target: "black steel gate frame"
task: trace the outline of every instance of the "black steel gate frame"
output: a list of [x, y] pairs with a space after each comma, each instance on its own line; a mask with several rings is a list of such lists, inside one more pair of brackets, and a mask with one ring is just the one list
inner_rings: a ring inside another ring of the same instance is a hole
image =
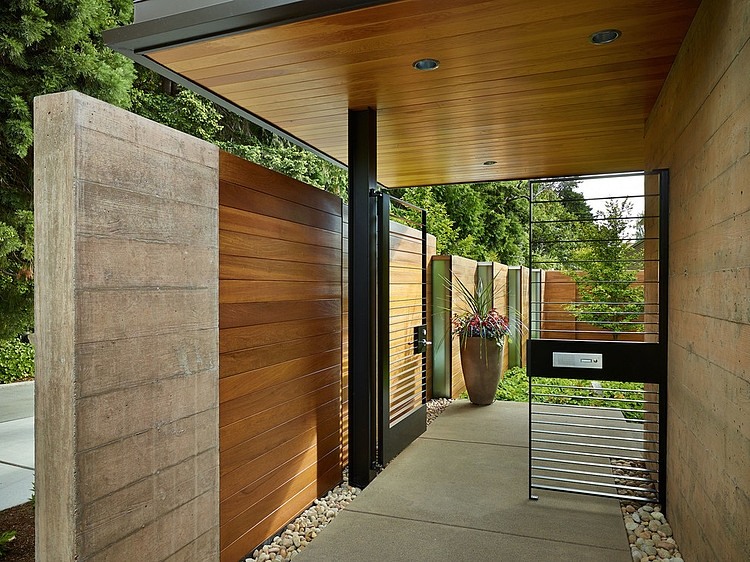
[[[604, 342], [569, 340], [546, 340], [529, 338], [527, 345], [527, 371], [529, 379], [528, 438], [529, 445], [528, 460], [528, 491], [530, 500], [537, 500], [538, 496], [534, 495], [532, 483], [532, 398], [531, 373], [539, 371], [566, 378], [573, 374], [580, 375], [579, 370], [552, 366], [552, 351], [572, 351], [598, 353], [609, 347], [611, 357], [612, 350], [617, 350], [616, 368], [608, 368], [609, 376], [597, 371], [597, 379], [652, 383], [659, 384], [659, 462], [658, 495], [662, 508], [666, 510], [667, 460], [668, 335], [669, 214], [669, 169], [658, 169], [652, 171], [604, 175], [537, 179], [529, 181], [529, 250], [528, 261], [529, 273], [528, 296], [529, 314], [532, 315], [533, 297], [533, 259], [532, 252], [533, 232], [533, 189], [535, 184], [586, 179], [601, 179], [632, 176], [657, 176], [659, 184], [659, 243], [658, 312], [659, 316], [658, 343], [633, 343], [619, 342]], [[654, 377], [633, 377], [633, 369], [643, 368], [643, 372], [650, 372], [646, 367], [657, 365]], [[639, 345], [639, 351], [645, 352], [637, 357], [630, 353], [629, 345]]]
[[[378, 469], [383, 467], [415, 439], [426, 430], [426, 371], [427, 359], [425, 346], [421, 345], [422, 405], [392, 426], [390, 422], [390, 229], [391, 206], [393, 202], [419, 213], [421, 220], [422, 247], [421, 258], [422, 279], [421, 290], [421, 324], [426, 327], [427, 321], [427, 251], [426, 210], [381, 191], [378, 195], [377, 206], [378, 257], [377, 278], [377, 316], [378, 328], [376, 360], [378, 373], [376, 394], [377, 398], [376, 413], [376, 437], [377, 447], [376, 456]], [[416, 353], [421, 333], [414, 331], [414, 344]]]

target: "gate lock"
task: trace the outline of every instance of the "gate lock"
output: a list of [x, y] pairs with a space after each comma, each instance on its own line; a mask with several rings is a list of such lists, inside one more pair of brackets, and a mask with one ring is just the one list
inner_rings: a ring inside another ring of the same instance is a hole
[[432, 342], [427, 340], [427, 325], [419, 325], [414, 327], [413, 352], [415, 354], [421, 354], [427, 352], [427, 346], [432, 344]]

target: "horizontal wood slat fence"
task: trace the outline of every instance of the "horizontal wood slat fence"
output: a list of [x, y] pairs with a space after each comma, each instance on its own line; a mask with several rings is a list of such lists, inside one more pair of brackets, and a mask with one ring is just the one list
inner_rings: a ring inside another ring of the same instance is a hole
[[[275, 533], [339, 481], [348, 462], [348, 208], [336, 196], [225, 153], [219, 154], [219, 379], [220, 533], [222, 562], [235, 562]], [[392, 421], [411, 409], [415, 400], [421, 400], [421, 384], [415, 384], [421, 363], [411, 349], [414, 326], [421, 324], [421, 232], [391, 221], [391, 352], [397, 356], [392, 379]], [[428, 235], [428, 303], [432, 303], [432, 266], [440, 261], [449, 263], [449, 276], [474, 289], [479, 275], [493, 284], [494, 305], [503, 315], [516, 305], [525, 324], [528, 317], [528, 270], [495, 263], [481, 263], [459, 256], [435, 256], [435, 238]], [[456, 398], [465, 391], [458, 338], [449, 336], [449, 327], [432, 327], [432, 310], [428, 310], [428, 339], [447, 338], [450, 397]], [[544, 327], [557, 318], [571, 313], [543, 306]], [[433, 397], [433, 354], [428, 352], [427, 398]], [[451, 315], [465, 309], [465, 303], [455, 293], [449, 298]], [[527, 332], [523, 332], [513, 364], [523, 364]], [[507, 369], [510, 355], [506, 345], [503, 362]], [[548, 272], [552, 279], [563, 274]]]
[[[570, 276], [558, 271], [546, 271], [542, 285], [541, 312], [541, 338], [546, 339], [562, 339], [612, 341], [614, 336], [604, 329], [582, 321], [578, 321], [573, 313], [568, 310], [570, 304], [580, 302], [581, 298], [576, 283]], [[644, 332], [618, 333], [618, 341], [627, 341], [644, 342]], [[636, 280], [633, 285], [643, 285], [644, 276], [642, 271], [637, 274]], [[643, 316], [640, 316], [637, 321], [643, 321]]]
[[222, 152], [219, 170], [219, 374], [220, 533], [222, 562], [236, 562], [306, 508], [314, 499], [342, 481], [342, 204], [338, 197]]

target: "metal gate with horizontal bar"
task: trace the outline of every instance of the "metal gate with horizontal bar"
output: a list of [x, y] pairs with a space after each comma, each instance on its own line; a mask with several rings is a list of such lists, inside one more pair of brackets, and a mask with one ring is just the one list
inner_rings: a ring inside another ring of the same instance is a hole
[[377, 430], [377, 462], [382, 468], [426, 430], [426, 378], [427, 318], [427, 239], [425, 210], [381, 192], [378, 196], [378, 349]]
[[[532, 336], [528, 344], [529, 408], [529, 497], [535, 499], [537, 490], [561, 491], [636, 501], [665, 501], [666, 464], [667, 322], [667, 209], [668, 171], [536, 181], [530, 183], [530, 267], [534, 272], [529, 281], [530, 329]], [[622, 182], [643, 178], [643, 186], [639, 193], [620, 192]], [[582, 184], [590, 195], [592, 184], [598, 184], [600, 192], [585, 198], [576, 192]]]

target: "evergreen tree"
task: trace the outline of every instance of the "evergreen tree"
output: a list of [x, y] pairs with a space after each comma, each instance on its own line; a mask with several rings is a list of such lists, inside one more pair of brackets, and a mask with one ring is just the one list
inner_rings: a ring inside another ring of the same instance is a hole
[[133, 6], [131, 0], [5, 0], [0, 7], [0, 291], [0, 338], [12, 336], [31, 328], [33, 321], [33, 185], [32, 180], [33, 98], [39, 95], [73, 89], [127, 108], [130, 102], [129, 92], [134, 74], [132, 62], [104, 46], [101, 39], [101, 31], [131, 21]]

